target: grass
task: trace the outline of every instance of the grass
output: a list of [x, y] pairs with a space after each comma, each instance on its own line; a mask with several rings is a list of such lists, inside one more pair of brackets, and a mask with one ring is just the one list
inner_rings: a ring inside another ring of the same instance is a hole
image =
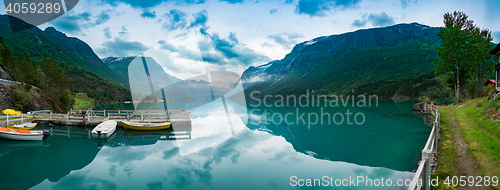
[[75, 102], [72, 109], [75, 110], [84, 109], [88, 109], [93, 107], [94, 99], [88, 97], [86, 93], [77, 93], [74, 98], [75, 100]]
[[[469, 154], [477, 160], [479, 164], [480, 169], [479, 171], [481, 175], [494, 176], [500, 174], [500, 143], [493, 137], [486, 132], [476, 126], [476, 124], [472, 122], [466, 113], [467, 108], [464, 107], [456, 110], [456, 120], [462, 132], [462, 136], [469, 146], [468, 147]], [[477, 103], [473, 103], [470, 107], [474, 107]]]
[[[489, 111], [490, 113], [497, 112], [500, 105], [500, 100], [489, 101], [487, 98], [475, 99], [464, 103], [465, 105], [457, 109], [458, 106], [440, 106], [441, 120], [441, 138], [439, 150], [439, 161], [437, 171], [432, 177], [439, 176], [440, 185], [432, 188], [437, 189], [456, 189], [456, 187], [445, 185], [441, 183], [449, 176], [458, 176], [457, 158], [453, 136], [454, 132], [451, 126], [451, 115], [453, 113], [462, 135], [462, 137], [468, 145], [468, 154], [472, 156], [477, 162], [479, 166], [476, 171], [483, 176], [500, 176], [500, 123], [489, 118], [485, 113]], [[470, 119], [472, 119], [481, 127], [479, 127]], [[493, 188], [498, 189], [498, 186]]]
[[456, 159], [454, 139], [454, 133], [453, 129], [451, 125], [451, 119], [450, 114], [451, 116], [452, 106], [439, 107], [441, 115], [441, 129], [440, 127], [441, 135], [439, 150], [438, 149], [439, 154], [438, 167], [435, 173], [431, 177], [434, 179], [439, 176], [439, 182], [438, 186], [432, 188], [437, 189], [458, 189], [453, 186], [449, 186], [444, 184], [444, 180], [449, 176], [457, 176], [457, 166], [455, 161]]
[[89, 109], [94, 107], [94, 105], [92, 104], [80, 104], [76, 105], [73, 105], [73, 108], [71, 109], [76, 110], [81, 110], [79, 109], [84, 110]]
[[75, 98], [75, 105], [85, 104], [89, 104], [95, 101], [93, 100], [95, 99], [93, 99], [89, 97], [88, 97], [86, 93], [77, 93], [74, 98]]

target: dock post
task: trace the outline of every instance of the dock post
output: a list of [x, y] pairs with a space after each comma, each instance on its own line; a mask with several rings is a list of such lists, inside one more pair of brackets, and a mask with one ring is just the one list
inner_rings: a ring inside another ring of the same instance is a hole
[[[106, 111], [104, 109], [103, 111], [103, 115], [105, 118], [106, 115]], [[108, 117], [108, 119], [109, 119], [109, 118]]]
[[6, 120], [7, 124], [6, 122], [7, 126], [9, 123], [9, 114], [6, 114], [7, 118], [6, 116]]
[[50, 112], [50, 120], [52, 120], [52, 116], [54, 116], [52, 114], [54, 113]]
[[24, 114], [21, 113], [21, 123], [25, 122], [24, 121], [24, 116], [23, 118]]
[[130, 114], [126, 114], [128, 115], [126, 117], [128, 118], [126, 118], [128, 122], [129, 120], [130, 122]]
[[67, 120], [69, 123], [70, 117], [70, 112], [68, 112], [67, 115]]
[[33, 113], [32, 117], [32, 121], [36, 120], [35, 119], [35, 114]]
[[141, 111], [141, 122], [143, 122], [143, 111]]

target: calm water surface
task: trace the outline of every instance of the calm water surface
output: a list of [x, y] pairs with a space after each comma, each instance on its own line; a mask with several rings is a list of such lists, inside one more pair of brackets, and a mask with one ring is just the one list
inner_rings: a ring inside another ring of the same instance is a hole
[[[197, 189], [274, 189], [297, 188], [292, 186], [291, 177], [296, 175], [296, 179], [321, 179], [324, 175], [336, 179], [346, 179], [364, 176], [373, 179], [391, 179], [394, 186], [398, 179], [410, 179], [420, 157], [420, 153], [431, 129], [420, 118], [410, 114], [414, 102], [410, 101], [398, 103], [390, 101], [379, 101], [378, 107], [358, 108], [348, 107], [336, 108], [326, 107], [322, 110], [331, 114], [349, 112], [365, 114], [365, 122], [361, 125], [343, 123], [339, 125], [323, 123], [309, 126], [302, 123], [292, 125], [274, 122], [268, 117], [266, 122], [264, 112], [281, 114], [296, 113], [296, 107], [280, 108], [268, 108], [264, 106], [246, 108], [228, 101], [231, 113], [227, 114], [219, 100], [196, 108], [191, 109], [192, 126], [190, 139], [180, 140], [164, 140], [170, 132], [161, 132], [153, 134], [143, 134], [121, 129], [109, 140], [88, 139], [87, 129], [77, 128], [69, 128], [70, 136], [63, 134], [69, 127], [59, 126], [53, 129], [61, 131], [44, 142], [15, 142], [4, 140], [0, 141], [0, 170], [3, 174], [0, 180], [0, 189]], [[387, 187], [366, 187], [364, 182], [356, 187], [314, 187], [311, 188], [357, 189], [388, 189]], [[321, 113], [321, 107], [301, 108], [299, 112], [308, 113]], [[390, 189], [406, 189], [406, 187], [391, 187]]]

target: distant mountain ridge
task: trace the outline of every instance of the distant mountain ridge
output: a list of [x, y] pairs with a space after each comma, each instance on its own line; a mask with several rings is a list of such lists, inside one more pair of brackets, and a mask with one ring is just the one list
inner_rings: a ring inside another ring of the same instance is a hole
[[[101, 59], [102, 62], [113, 71], [126, 80], [127, 87], [128, 86], [130, 86], [129, 82], [129, 64], [137, 57], [135, 56], [128, 56], [126, 57], [106, 57]], [[155, 77], [158, 81], [155, 82], [162, 83], [162, 78], [163, 79], [168, 79], [172, 81], [174, 83], [181, 81], [181, 79], [179, 79], [165, 72], [161, 66], [155, 61], [154, 62], [154, 69], [150, 69], [151, 74], [159, 77]], [[163, 82], [163, 83], [167, 83], [168, 82]]]
[[265, 94], [303, 94], [308, 89], [314, 89], [317, 93], [326, 94], [347, 94], [355, 90], [356, 94], [373, 93], [383, 87], [392, 84], [413, 79], [431, 76], [434, 66], [432, 62], [436, 55], [436, 49], [440, 43], [437, 33], [440, 28], [414, 23], [400, 24], [382, 28], [365, 29], [342, 34], [320, 37], [297, 44], [290, 53], [283, 58], [257, 67], [251, 67], [244, 71], [241, 78], [245, 83], [244, 87], [250, 91], [257, 90]]

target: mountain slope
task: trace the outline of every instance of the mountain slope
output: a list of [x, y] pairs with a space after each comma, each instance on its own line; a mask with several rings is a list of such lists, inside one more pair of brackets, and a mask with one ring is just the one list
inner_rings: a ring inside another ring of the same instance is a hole
[[[71, 37], [67, 37], [64, 33], [57, 31], [54, 27], [49, 27], [43, 31], [36, 27], [14, 33], [11, 30], [11, 24], [7, 15], [0, 15], [0, 34], [4, 39], [4, 43], [9, 46], [16, 56], [20, 53], [29, 53], [32, 58], [33, 62], [38, 62], [46, 55], [50, 57], [54, 57], [57, 61], [63, 64], [62, 66], [69, 65], [73, 67], [89, 71], [100, 77], [119, 84], [124, 82], [125, 80], [110, 69], [105, 65], [101, 61], [94, 52], [89, 45], [77, 38]], [[19, 22], [14, 24], [27, 24], [21, 20], [16, 20]]]
[[402, 83], [413, 80], [420, 80], [424, 78], [432, 78], [433, 68], [432, 60], [437, 57], [435, 52], [440, 43], [436, 34], [439, 29], [415, 23], [409, 24], [400, 24], [388, 27], [362, 30], [338, 35], [320, 37], [296, 45], [291, 52], [282, 59], [257, 67], [251, 67], [243, 73], [242, 78], [245, 83], [246, 92], [257, 90], [263, 95], [270, 94], [305, 94], [307, 89], [315, 90], [315, 94], [347, 94], [353, 91], [357, 94], [373, 93], [390, 85]]
[[[102, 62], [114, 72], [121, 76], [121, 77], [125, 79], [125, 82], [126, 86], [130, 86], [129, 82], [129, 64], [137, 57], [133, 56], [128, 56], [130, 57], [108, 57], [101, 59]], [[155, 69], [150, 69], [150, 72], [152, 76], [157, 76], [156, 78], [158, 83], [162, 83], [161, 79], [168, 79], [172, 81], [174, 83], [181, 81], [181, 80], [165, 72], [161, 66], [154, 61], [154, 64], [151, 65], [155, 66]], [[167, 84], [167, 81], [163, 82]]]
[[73, 80], [73, 91], [78, 92], [86, 92], [90, 97], [100, 101], [106, 101], [131, 100], [130, 91], [124, 87], [125, 80], [106, 66], [102, 62], [88, 45], [84, 42], [76, 38], [68, 37], [64, 34], [50, 27], [43, 31], [36, 27], [14, 33], [11, 30], [11, 24], [16, 25], [27, 25], [24, 21], [17, 19], [17, 22], [10, 23], [7, 15], [0, 15], [0, 35], [3, 39], [5, 44], [13, 51], [16, 57], [20, 53], [25, 54], [29, 54], [32, 62], [37, 66], [46, 55], [55, 58], [56, 62], [60, 65], [66, 75]]

